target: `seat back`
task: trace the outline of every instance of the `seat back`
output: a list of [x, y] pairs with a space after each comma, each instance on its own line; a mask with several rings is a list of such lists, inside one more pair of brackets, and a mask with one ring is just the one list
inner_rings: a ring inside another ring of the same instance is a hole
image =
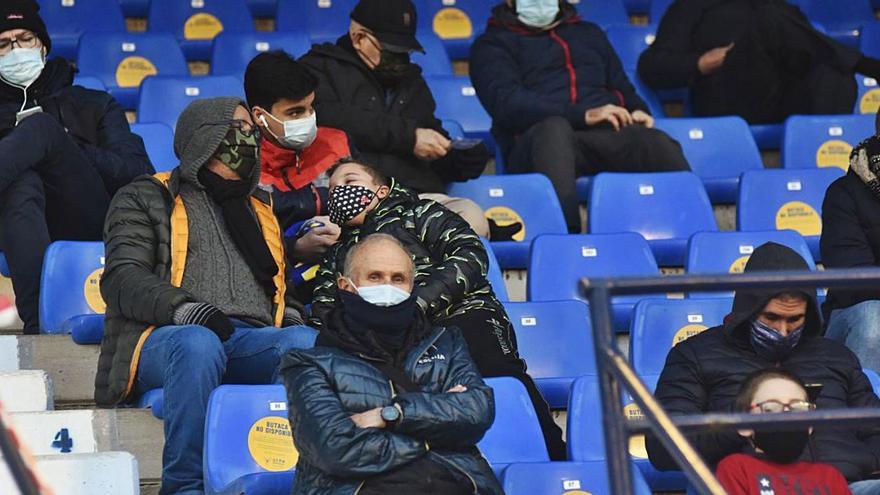
[[749, 170], [760, 170], [764, 168], [760, 152], [748, 125], [741, 117], [730, 117], [659, 119], [655, 125], [681, 144], [685, 156], [694, 172], [702, 179], [736, 178], [743, 172]]
[[73, 85], [81, 86], [87, 89], [102, 91], [108, 91], [102, 80], [97, 77], [89, 75], [76, 75], [74, 78]]
[[60, 333], [63, 321], [75, 316], [87, 314], [104, 314], [106, 307], [100, 289], [100, 281], [104, 268], [104, 246], [102, 242], [56, 241], [49, 245], [44, 257], [39, 304], [40, 333]]
[[492, 288], [494, 293], [499, 300], [503, 302], [509, 300], [503, 273], [489, 241], [482, 237], [481, 240], [487, 253], [489, 264], [487, 271], [487, 278]]
[[137, 123], [131, 125], [132, 132], [138, 135], [143, 139], [146, 150], [155, 170], [159, 172], [171, 171], [179, 162], [175, 154], [173, 146], [173, 131], [167, 124], [161, 123]]
[[295, 58], [301, 57], [311, 48], [311, 42], [307, 34], [300, 32], [270, 32], [248, 33], [227, 33], [223, 32], [214, 39], [211, 71], [212, 75], [230, 75], [242, 78], [249, 63], [258, 54], [272, 50], [284, 50]]
[[673, 2], [675, 0], [651, 0], [651, 5], [649, 19], [651, 24], [655, 25], [659, 25], [666, 11]]
[[872, 22], [866, 22], [862, 27], [860, 34], [859, 45], [860, 52], [865, 56], [877, 58], [880, 57], [880, 23]]
[[811, 21], [819, 23], [830, 30], [848, 28], [856, 29], [866, 24], [873, 22], [875, 18], [869, 0], [843, 0], [832, 2], [825, 0], [796, 0], [801, 10]]
[[236, 480], [266, 473], [290, 473], [291, 484], [298, 455], [292, 440], [292, 433], [288, 418], [286, 393], [283, 385], [221, 385], [212, 392], [207, 408], [203, 454], [204, 480], [208, 493], [217, 493], [229, 488]]
[[417, 38], [424, 49], [426, 53], [414, 52], [411, 56], [412, 62], [421, 67], [423, 76], [454, 76], [452, 63], [446, 50], [438, 36], [432, 32], [421, 32], [417, 34]]
[[878, 81], [874, 78], [856, 73], [856, 80], [858, 91], [858, 96], [855, 104], [854, 113], [863, 115], [867, 114], [872, 116], [876, 114], [880, 108], [880, 86], [878, 86]]
[[189, 70], [176, 39], [168, 33], [118, 33], [88, 32], [81, 38], [77, 65], [82, 72], [99, 77], [107, 88], [137, 88], [146, 77], [155, 75], [172, 76], [189, 76]]
[[786, 121], [782, 152], [782, 160], [784, 168], [813, 168], [836, 167], [846, 171], [849, 167], [849, 158], [852, 150], [858, 143], [874, 134], [874, 115], [836, 115], [834, 116], [791, 116]]
[[767, 242], [773, 242], [787, 246], [794, 250], [806, 260], [811, 270], [815, 270], [816, 266], [807, 244], [801, 235], [793, 230], [772, 230], [770, 231], [759, 231], [737, 232], [733, 231], [719, 232], [702, 232], [693, 235], [688, 244], [688, 253], [686, 267], [687, 273], [742, 273], [749, 258], [754, 249]]
[[515, 175], [487, 175], [465, 182], [453, 182], [447, 191], [450, 196], [467, 198], [473, 200], [484, 210], [486, 217], [493, 220], [500, 226], [508, 225], [515, 222], [523, 223], [523, 229], [512, 238], [518, 241], [529, 241], [538, 235], [546, 233], [566, 233], [567, 229], [558, 198], [549, 180], [542, 174], [519, 174]]
[[629, 73], [635, 73], [640, 55], [645, 50], [653, 43], [656, 37], [656, 26], [613, 25], [608, 27], [607, 34], [609, 40], [621, 61], [623, 68]]
[[171, 0], [151, 0], [150, 12], [148, 19], [148, 28], [150, 32], [170, 32], [182, 41], [207, 41], [212, 40], [221, 32], [250, 32], [254, 31], [253, 21], [249, 10], [244, 0], [193, 0], [189, 1]]
[[712, 299], [646, 299], [639, 302], [636, 306], [630, 334], [630, 360], [637, 374], [641, 376], [650, 376], [659, 375], [664, 366], [668, 351], [676, 344], [709, 328], [722, 324], [725, 316], [731, 311], [733, 299], [721, 297]]
[[138, 108], [138, 122], [162, 122], [175, 129], [178, 116], [192, 101], [197, 99], [227, 96], [237, 96], [244, 99], [244, 95], [242, 82], [238, 78], [230, 76], [174, 77], [153, 76], [148, 78], [142, 83]]
[[478, 98], [469, 78], [460, 76], [433, 76], [427, 75], [425, 79], [437, 104], [436, 113], [437, 118], [455, 120], [460, 123], [465, 132], [468, 136], [492, 140], [490, 131], [492, 124], [491, 118], [482, 106]]
[[706, 192], [699, 178], [691, 172], [667, 172], [663, 173], [601, 173], [593, 178], [589, 207], [589, 231], [594, 234], [605, 233], [634, 232], [641, 234], [647, 240], [688, 238], [695, 232], [717, 230], [714, 214]]
[[[504, 472], [503, 479], [503, 490], [508, 495], [565, 494], [611, 494], [611, 489], [608, 476], [608, 467], [605, 461], [587, 462], [518, 463], [508, 466]], [[632, 468], [633, 495], [650, 495], [651, 491], [638, 469]]]
[[655, 276], [661, 273], [647, 242], [641, 235], [634, 233], [614, 234], [563, 235], [557, 234], [542, 235], [533, 240], [528, 273], [527, 289], [529, 301], [547, 301], [571, 299], [585, 299], [579, 287], [581, 277], [604, 277]]
[[473, 39], [484, 31], [490, 17], [494, 2], [476, 0], [415, 0], [419, 29], [426, 31], [431, 31], [443, 41]]
[[622, 0], [614, 0], [590, 1], [578, 0], [570, 3], [575, 5], [580, 16], [585, 20], [596, 24], [604, 28], [614, 25], [624, 25], [629, 24], [629, 16], [623, 3]]
[[52, 0], [41, 0], [39, 4], [40, 8], [39, 14], [45, 23], [52, 40], [52, 56], [59, 56], [72, 60], [76, 60], [78, 43], [82, 35], [87, 32], [111, 32], [124, 33], [126, 29], [125, 23], [118, 0], [88, 0], [84, 1]]
[[358, 0], [299, 0], [297, 1], [279, 1], [276, 17], [276, 31], [283, 32], [298, 32], [307, 34], [314, 42], [321, 42], [334, 40], [348, 32], [350, 21], [349, 15], [356, 5]]
[[491, 465], [502, 465], [519, 462], [548, 462], [549, 458], [543, 436], [534, 407], [523, 384], [516, 379], [507, 377], [485, 379], [486, 383], [493, 388], [495, 401], [495, 421], [478, 444], [479, 448]]
[[442, 121], [442, 126], [448, 133], [451, 139], [464, 139], [464, 132], [460, 124], [453, 120], [446, 119]]

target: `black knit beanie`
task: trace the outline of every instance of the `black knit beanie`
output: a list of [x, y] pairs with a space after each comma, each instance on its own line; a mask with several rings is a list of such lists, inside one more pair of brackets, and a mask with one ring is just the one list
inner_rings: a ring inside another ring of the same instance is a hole
[[40, 8], [35, 0], [0, 0], [0, 32], [16, 29], [26, 29], [32, 31], [41, 41], [46, 48], [47, 55], [51, 48], [51, 41], [45, 24], [38, 13]]

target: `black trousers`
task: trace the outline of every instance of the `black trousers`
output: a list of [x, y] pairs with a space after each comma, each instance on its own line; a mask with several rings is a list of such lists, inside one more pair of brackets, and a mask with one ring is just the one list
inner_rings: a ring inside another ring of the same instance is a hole
[[508, 170], [513, 173], [539, 172], [547, 176], [555, 188], [570, 232], [580, 232], [579, 200], [577, 196], [575, 182], [577, 177], [602, 172], [652, 172], [689, 170], [689, 166], [683, 154], [679, 143], [661, 131], [638, 125], [629, 126], [618, 131], [608, 128], [599, 128], [587, 130], [575, 130], [567, 120], [561, 117], [550, 117], [534, 125], [518, 138], [508, 157]]
[[566, 460], [566, 447], [562, 437], [562, 431], [554, 421], [549, 407], [531, 377], [526, 373], [526, 362], [519, 357], [514, 328], [505, 313], [489, 308], [471, 308], [457, 315], [445, 318], [440, 323], [446, 326], [455, 326], [459, 328], [468, 344], [468, 349], [480, 373], [486, 378], [506, 376], [515, 378], [522, 382], [528, 393], [537, 415], [543, 434], [550, 460]]
[[861, 56], [859, 52], [843, 45], [815, 30], [796, 8], [783, 2], [776, 2], [759, 7], [754, 22], [736, 42], [717, 73], [697, 80], [692, 90], [692, 102], [695, 114], [704, 116], [739, 115], [752, 124], [778, 123], [795, 114], [848, 114], [852, 112], [857, 94], [854, 69]]
[[37, 333], [39, 329], [38, 301], [44, 253], [50, 242], [56, 240], [101, 240], [104, 219], [111, 199], [101, 177], [76, 143], [54, 117], [43, 113], [29, 117], [0, 140], [0, 244], [9, 264], [18, 311], [25, 325], [25, 333]]

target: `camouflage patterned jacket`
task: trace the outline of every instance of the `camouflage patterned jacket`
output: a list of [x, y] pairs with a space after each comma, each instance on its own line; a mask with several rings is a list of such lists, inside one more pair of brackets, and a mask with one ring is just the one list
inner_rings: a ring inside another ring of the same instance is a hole
[[333, 308], [337, 296], [336, 278], [342, 267], [346, 253], [361, 238], [374, 233], [389, 234], [401, 241], [413, 254], [416, 269], [415, 288], [420, 303], [434, 322], [475, 307], [494, 309], [503, 313], [503, 308], [495, 296], [487, 280], [488, 257], [484, 247], [479, 238], [462, 218], [434, 201], [422, 199], [393, 180], [391, 192], [366, 218], [362, 227], [344, 227], [340, 241], [327, 252], [316, 276], [316, 286], [313, 297], [311, 325], [320, 328], [323, 316]]

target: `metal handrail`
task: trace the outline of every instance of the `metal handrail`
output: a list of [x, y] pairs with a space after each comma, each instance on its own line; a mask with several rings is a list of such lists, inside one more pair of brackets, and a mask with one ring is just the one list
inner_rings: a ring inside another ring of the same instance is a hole
[[[745, 428], [762, 428], [782, 424], [784, 428], [827, 423], [848, 424], [870, 420], [880, 421], [880, 409], [867, 409], [794, 413], [780, 417], [739, 414], [708, 414], [670, 418], [637, 375], [617, 346], [610, 312], [611, 296], [619, 294], [637, 294], [669, 292], [779, 289], [781, 291], [794, 288], [866, 288], [880, 286], [880, 269], [848, 269], [819, 272], [763, 272], [732, 275], [728, 274], [690, 275], [637, 278], [594, 279], [582, 278], [581, 287], [590, 303], [596, 361], [598, 369], [607, 461], [612, 494], [632, 494], [632, 479], [626, 447], [628, 435], [650, 429], [682, 469], [693, 487], [701, 494], [724, 495], [725, 491], [682, 432]], [[645, 416], [646, 421], [627, 421], [620, 412], [622, 386], [628, 391]]]

